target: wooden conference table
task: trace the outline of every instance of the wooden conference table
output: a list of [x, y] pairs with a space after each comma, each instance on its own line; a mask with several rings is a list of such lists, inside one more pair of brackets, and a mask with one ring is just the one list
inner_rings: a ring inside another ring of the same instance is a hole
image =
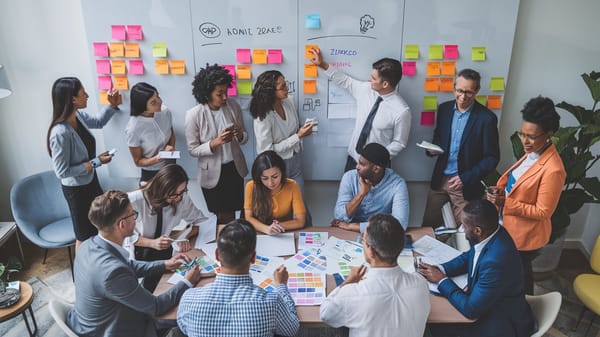
[[[431, 309], [427, 323], [463, 323], [474, 322], [465, 317], [452, 306], [446, 298], [430, 294]], [[319, 306], [297, 306], [296, 308], [299, 319], [302, 325], [306, 327], [317, 326], [326, 326], [320, 319]], [[298, 232], [328, 232], [330, 237], [334, 236], [341, 239], [355, 241], [357, 237], [358, 233], [344, 230], [334, 227], [307, 227], [294, 232], [297, 244]], [[173, 286], [167, 282], [173, 273], [169, 272], [163, 275], [154, 292], [155, 296], [163, 293]], [[425, 235], [433, 236], [433, 230], [429, 227], [425, 228], [408, 228], [407, 233], [411, 235], [414, 241]], [[326, 291], [328, 295], [336, 287], [334, 277], [328, 274], [326, 277]], [[158, 318], [161, 320], [176, 320], [177, 307], [174, 307], [168, 312]], [[201, 287], [214, 281], [215, 277], [208, 277], [200, 280], [196, 287]], [[191, 258], [202, 255], [206, 255], [201, 250], [193, 249], [187, 253]]]

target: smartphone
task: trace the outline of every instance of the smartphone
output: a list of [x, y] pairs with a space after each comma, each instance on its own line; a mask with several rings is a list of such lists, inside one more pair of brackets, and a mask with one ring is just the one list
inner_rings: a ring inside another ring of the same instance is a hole
[[109, 152], [108, 150], [108, 155], [113, 156], [114, 156], [117, 151], [117, 150], [118, 149], [115, 148], [111, 149]]

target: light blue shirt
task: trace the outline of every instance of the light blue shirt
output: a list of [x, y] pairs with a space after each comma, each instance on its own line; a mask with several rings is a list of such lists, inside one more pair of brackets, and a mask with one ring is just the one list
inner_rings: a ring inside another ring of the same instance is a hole
[[346, 212], [346, 205], [360, 192], [359, 176], [357, 170], [351, 170], [345, 173], [341, 180], [334, 212], [334, 218], [348, 222], [360, 222], [360, 231], [363, 233], [368, 224], [367, 220], [372, 215], [379, 213], [390, 214], [398, 220], [404, 229], [408, 227], [409, 213], [409, 200], [407, 187], [405, 181], [390, 168], [386, 168], [384, 176], [378, 184], [373, 186], [368, 194], [364, 198], [352, 217], [349, 217]]
[[460, 112], [455, 103], [454, 108], [454, 112], [452, 121], [451, 132], [451, 136], [450, 149], [448, 157], [448, 161], [445, 169], [443, 174], [450, 175], [458, 175], [458, 155], [460, 147], [462, 136], [469, 117], [474, 104], [471, 104], [465, 112]]

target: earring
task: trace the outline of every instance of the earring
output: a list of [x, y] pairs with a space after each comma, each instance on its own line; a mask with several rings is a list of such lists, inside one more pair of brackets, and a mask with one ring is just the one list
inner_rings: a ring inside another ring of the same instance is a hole
[[547, 138], [546, 141], [546, 143], [550, 143], [551, 139], [549, 138]]

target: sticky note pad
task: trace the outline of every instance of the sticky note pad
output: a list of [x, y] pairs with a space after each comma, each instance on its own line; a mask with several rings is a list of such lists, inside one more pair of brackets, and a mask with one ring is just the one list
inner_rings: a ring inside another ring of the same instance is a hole
[[167, 57], [167, 44], [164, 42], [156, 42], [158, 43], [153, 43], [152, 48], [153, 57], [157, 58], [160, 57]]
[[237, 84], [237, 90], [238, 94], [243, 95], [250, 95], [252, 92], [252, 82], [250, 81], [238, 81]]
[[127, 25], [127, 39], [130, 40], [141, 40], [143, 39], [143, 35], [142, 26], [140, 25]]
[[236, 65], [221, 65], [221, 67], [222, 67], [228, 71], [231, 76], [232, 76], [234, 80], [236, 79], [235, 66]]
[[312, 64], [304, 64], [304, 77], [314, 78], [318, 76], [318, 67], [315, 65], [311, 63]]
[[486, 59], [486, 47], [480, 46], [476, 47], [472, 47], [472, 61], [485, 61]]
[[264, 49], [254, 49], [252, 52], [252, 60], [254, 64], [267, 64], [267, 51]]
[[419, 59], [419, 46], [417, 45], [405, 45], [405, 49], [404, 56], [405, 59]]
[[492, 77], [490, 81], [490, 90], [493, 91], [504, 91], [505, 85], [504, 81], [504, 77]]
[[125, 40], [126, 38], [126, 30], [124, 25], [112, 25], [111, 28], [111, 35], [113, 40]]
[[110, 76], [98, 76], [98, 89], [111, 91], [110, 90], [112, 89], [112, 81]]
[[305, 45], [305, 58], [311, 59], [313, 56], [311, 49], [319, 50], [319, 46], [317, 45]]
[[308, 94], [316, 94], [317, 92], [317, 81], [315, 80], [304, 80], [303, 83], [303, 93]]
[[280, 49], [270, 49], [269, 48], [267, 57], [269, 65], [270, 64], [281, 64], [282, 62], [282, 50]]
[[160, 59], [162, 60], [155, 60], [155, 72], [158, 74], [169, 74], [169, 64], [168, 60], [164, 60]]
[[445, 92], [452, 92], [454, 89], [454, 78], [450, 77], [446, 78], [440, 78], [440, 91]]
[[137, 43], [125, 43], [125, 57], [130, 58], [139, 58], [140, 56], [140, 51], [139, 44]]
[[441, 73], [443, 75], [454, 76], [456, 72], [456, 62], [454, 61], [445, 61], [447, 62], [442, 62]]
[[444, 57], [447, 59], [457, 59], [459, 55], [458, 49], [458, 45], [445, 45], [444, 48]]
[[429, 59], [443, 59], [443, 46], [441, 45], [430, 45], [429, 48]]
[[437, 96], [424, 96], [423, 101], [423, 110], [432, 111], [436, 111], [437, 109]]
[[111, 68], [112, 74], [124, 74], [126, 73], [125, 60], [112, 60], [111, 63]]
[[435, 112], [433, 111], [423, 111], [422, 113], [421, 111], [421, 116], [420, 125], [429, 126], [433, 126], [435, 123]]
[[486, 106], [487, 104], [487, 97], [484, 95], [479, 95], [475, 97], [475, 100], [479, 102], [481, 105]]
[[247, 65], [238, 65], [237, 68], [237, 79], [251, 79], [251, 66]]
[[402, 65], [402, 69], [403, 75], [410, 76], [415, 76], [416, 74], [416, 62], [412, 61], [404, 61]]
[[108, 44], [104, 42], [95, 42], [93, 43], [94, 51], [94, 56], [104, 57], [108, 57], [109, 55], [109, 51]]
[[319, 14], [310, 14], [306, 16], [305, 27], [305, 28], [310, 29], [318, 29], [321, 27], [320, 16]]
[[440, 62], [427, 62], [427, 68], [426, 75], [429, 76], [439, 76], [440, 74]]
[[124, 57], [124, 48], [123, 43], [119, 42], [111, 42], [109, 45], [110, 57]]
[[144, 73], [144, 67], [143, 60], [129, 60], [129, 74], [139, 75], [143, 75]]
[[251, 50], [249, 49], [237, 49], [236, 52], [236, 59], [238, 63], [243, 63], [247, 64], [251, 63]]
[[424, 90], [430, 92], [440, 91], [439, 90], [439, 79], [437, 78], [425, 78], [424, 85]]
[[106, 60], [96, 60], [96, 64], [97, 74], [110, 74], [110, 61]]
[[502, 107], [502, 101], [501, 96], [497, 95], [490, 95], [488, 96], [487, 107], [490, 109], [501, 109]]
[[114, 79], [115, 85], [114, 83], [114, 88], [118, 90], [127, 90], [129, 89], [128, 84], [128, 80], [127, 76], [115, 76]]
[[171, 60], [170, 69], [171, 67], [171, 73], [174, 74], [181, 75], [185, 74], [186, 65], [184, 60]]
[[230, 84], [232, 85], [231, 87], [227, 89], [227, 95], [230, 96], [237, 96], [237, 85], [235, 81], [234, 81]]
[[99, 94], [99, 100], [101, 105], [108, 105], [110, 104], [108, 100], [108, 92], [106, 91], [100, 91]]

